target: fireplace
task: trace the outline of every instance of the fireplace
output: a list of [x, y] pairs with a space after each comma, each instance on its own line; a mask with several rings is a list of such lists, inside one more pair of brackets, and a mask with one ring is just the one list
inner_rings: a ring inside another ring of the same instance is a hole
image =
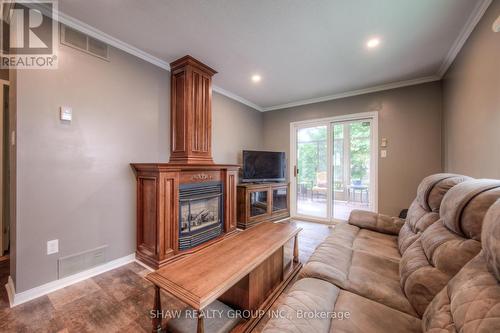
[[216, 237], [221, 235], [223, 231], [223, 190], [221, 181], [204, 183], [184, 184], [180, 186], [179, 191], [179, 250], [189, 249]]
[[180, 257], [197, 251], [236, 232], [236, 203], [239, 165], [215, 164], [212, 157], [212, 145], [211, 141], [212, 127], [212, 77], [216, 71], [190, 56], [186, 56], [170, 64], [170, 161], [166, 163], [133, 163], [132, 167], [135, 173], [137, 182], [137, 243], [136, 258], [157, 270]]

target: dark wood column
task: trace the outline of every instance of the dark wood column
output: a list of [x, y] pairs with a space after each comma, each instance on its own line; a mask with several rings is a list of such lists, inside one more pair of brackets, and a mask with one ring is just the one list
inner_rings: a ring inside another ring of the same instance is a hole
[[212, 119], [211, 101], [212, 97], [212, 90], [211, 86], [212, 76], [217, 72], [190, 56], [186, 56], [177, 60], [170, 64], [171, 68], [171, 150], [170, 163], [193, 164], [209, 164], [213, 163], [211, 141]]

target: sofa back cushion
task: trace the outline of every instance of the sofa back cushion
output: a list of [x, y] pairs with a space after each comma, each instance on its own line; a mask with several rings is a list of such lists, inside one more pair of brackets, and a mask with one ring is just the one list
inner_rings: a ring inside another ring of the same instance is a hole
[[417, 191], [417, 196], [410, 206], [405, 223], [399, 232], [398, 241], [399, 252], [403, 254], [409, 246], [419, 238], [421, 233], [428, 227], [440, 218], [439, 212], [442, 199], [449, 189], [458, 184], [471, 179], [470, 177], [453, 174], [442, 173], [429, 176], [423, 179], [419, 185]]
[[472, 260], [463, 267], [460, 271], [439, 293], [432, 301], [425, 312], [422, 322], [423, 332], [451, 331], [456, 332], [500, 332], [500, 199], [489, 210], [483, 222], [482, 239], [482, 251]]
[[430, 302], [434, 297], [462, 267], [480, 252], [481, 248], [480, 237], [485, 214], [493, 203], [500, 198], [500, 181], [490, 180], [470, 180], [457, 185], [450, 189], [445, 195], [441, 205], [441, 219], [427, 228], [415, 242], [404, 253], [400, 262], [400, 279], [401, 285], [408, 299], [418, 314], [422, 315]]

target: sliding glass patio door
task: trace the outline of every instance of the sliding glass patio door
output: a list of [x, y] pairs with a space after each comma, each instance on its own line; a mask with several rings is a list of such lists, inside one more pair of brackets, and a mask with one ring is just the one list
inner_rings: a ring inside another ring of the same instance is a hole
[[376, 175], [377, 154], [376, 135], [374, 128], [376, 121], [376, 114], [364, 115], [359, 118], [338, 119], [332, 118], [314, 122], [294, 123], [291, 128], [292, 140], [292, 161], [293, 171], [291, 175], [292, 191], [292, 216], [322, 221], [347, 220], [351, 211], [357, 209], [377, 211], [376, 196], [377, 192]]

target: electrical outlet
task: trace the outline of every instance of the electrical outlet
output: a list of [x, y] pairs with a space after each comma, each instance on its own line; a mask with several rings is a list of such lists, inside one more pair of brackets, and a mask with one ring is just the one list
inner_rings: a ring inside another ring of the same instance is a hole
[[56, 239], [57, 240], [52, 240], [47, 242], [47, 255], [49, 255], [53, 254], [58, 253], [58, 240]]

